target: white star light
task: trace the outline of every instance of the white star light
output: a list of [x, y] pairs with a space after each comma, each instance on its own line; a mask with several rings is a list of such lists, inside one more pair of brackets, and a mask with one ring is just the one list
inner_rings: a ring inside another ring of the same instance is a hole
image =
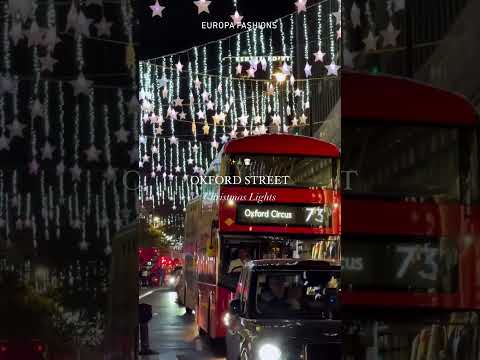
[[111, 37], [111, 28], [113, 24], [113, 22], [108, 22], [105, 17], [102, 17], [102, 18], [95, 26], [97, 30], [97, 36], [102, 37], [100, 36], [104, 36]]
[[220, 139], [222, 143], [223, 144], [227, 143], [229, 139], [227, 135], [225, 134], [224, 133]]
[[173, 134], [169, 139], [170, 145], [173, 145], [178, 144], [178, 140]]
[[324, 54], [320, 48], [315, 54], [314, 52], [315, 60], [313, 61], [318, 62], [323, 62], [323, 59], [326, 54], [325, 52]]
[[297, 2], [295, 2], [295, 4], [297, 8], [297, 13], [306, 12], [306, 8], [307, 0], [297, 0]]
[[116, 179], [116, 169], [114, 169], [110, 164], [107, 169], [104, 173], [104, 177], [107, 181], [107, 183], [109, 183]]
[[367, 37], [362, 40], [365, 45], [365, 51], [372, 51], [377, 49], [377, 44], [378, 36], [374, 36], [374, 34], [370, 31]]
[[70, 168], [70, 171], [72, 175], [72, 180], [75, 181], [80, 181], [82, 173], [82, 168], [81, 170], [77, 163], [74, 166]]
[[3, 150], [10, 150], [10, 141], [3, 133], [0, 137], [0, 151]]
[[93, 81], [89, 80], [87, 80], [83, 74], [84, 73], [80, 73], [77, 79], [69, 82], [73, 85], [74, 91], [74, 95], [77, 96], [82, 93], [86, 95], [88, 95], [90, 89], [93, 83]]
[[178, 72], [182, 72], [183, 70], [184, 65], [180, 62], [180, 61], [179, 59], [177, 65], [176, 63], [176, 68]]
[[149, 7], [152, 11], [152, 17], [153, 17], [157, 16], [162, 17], [162, 12], [165, 8], [160, 5], [158, 0], [156, 0], [155, 4]]
[[125, 130], [125, 129], [122, 125], [121, 128], [114, 133], [116, 137], [117, 142], [122, 143], [126, 143], [128, 142], [128, 138], [130, 134], [130, 131]]
[[19, 21], [14, 21], [9, 33], [9, 35], [14, 45], [17, 46], [19, 41], [24, 37], [24, 35], [22, 27], [22, 23]]
[[235, 11], [234, 15], [231, 15], [231, 17], [234, 23], [234, 25], [241, 25], [243, 17], [242, 15], [241, 17], [238, 11]]
[[39, 58], [40, 62], [40, 70], [41, 72], [45, 71], [49, 70], [48, 71], [52, 72], [55, 70], [53, 69], [55, 64], [58, 63], [58, 60], [54, 59], [49, 52], [48, 52], [45, 57], [41, 57]]
[[355, 2], [354, 2], [352, 6], [350, 14], [352, 25], [354, 28], [359, 27], [361, 27], [361, 13], [360, 9]]
[[327, 69], [327, 76], [332, 75], [338, 76], [338, 71], [340, 68], [341, 67], [337, 65], [332, 61], [330, 65], [324, 67]]
[[34, 158], [29, 164], [29, 172], [31, 175], [35, 175], [37, 174], [39, 169], [39, 165], [37, 161]]
[[199, 77], [197, 77], [194, 82], [195, 86], [196, 89], [200, 89], [202, 82], [197, 78]]
[[28, 41], [28, 45], [29, 47], [36, 46], [40, 45], [42, 40], [42, 34], [39, 27], [37, 22], [34, 20], [32, 23], [30, 28], [27, 34]]
[[380, 32], [383, 38], [383, 47], [386, 47], [390, 45], [394, 47], [397, 45], [397, 38], [400, 32], [400, 31], [395, 29], [392, 23], [393, 22], [390, 22], [386, 29]]
[[55, 147], [52, 147], [50, 143], [47, 141], [44, 145], [41, 150], [42, 152], [42, 160], [49, 159], [51, 160], [53, 157], [53, 153], [55, 149]]
[[197, 7], [198, 9], [198, 14], [200, 14], [203, 12], [210, 13], [208, 8], [211, 2], [212, 1], [206, 0], [197, 0], [199, 1], [194, 1], [194, 3]]
[[247, 70], [248, 78], [254, 78], [255, 76], [256, 69], [253, 67], [251, 67]]
[[174, 106], [179, 107], [183, 106], [183, 102], [184, 100], [178, 97], [173, 101], [175, 102]]
[[305, 75], [307, 78], [312, 76], [312, 66], [307, 62], [304, 69], [305, 73]]
[[239, 62], [239, 64], [237, 64], [236, 69], [236, 75], [240, 75], [242, 72], [242, 66]]
[[91, 144], [91, 145], [88, 149], [84, 151], [87, 157], [87, 161], [90, 162], [96, 162], [100, 161], [99, 157], [102, 152], [96, 148], [94, 144]]
[[61, 177], [62, 176], [64, 175], [65, 171], [65, 166], [62, 160], [56, 167], [56, 172], [57, 176]]
[[10, 132], [10, 138], [16, 137], [20, 137], [23, 138], [23, 129], [27, 126], [19, 122], [17, 118], [15, 118], [13, 122], [7, 126]]

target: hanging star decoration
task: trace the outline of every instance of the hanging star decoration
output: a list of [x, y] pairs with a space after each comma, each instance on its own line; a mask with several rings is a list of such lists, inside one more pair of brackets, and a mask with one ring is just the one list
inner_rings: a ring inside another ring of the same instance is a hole
[[353, 28], [360, 27], [361, 27], [361, 14], [360, 9], [354, 1], [350, 12], [350, 16]]
[[17, 137], [23, 138], [23, 129], [27, 126], [23, 124], [16, 118], [15, 118], [13, 122], [7, 126], [10, 132], [10, 138]]
[[156, 0], [155, 4], [150, 6], [150, 8], [152, 11], [152, 17], [153, 17], [157, 16], [162, 17], [162, 12], [166, 8], [160, 5], [158, 0]]
[[204, 126], [202, 127], [204, 135], [208, 135], [209, 134], [209, 130], [210, 128], [207, 121], [205, 119]]
[[130, 134], [130, 131], [128, 131], [122, 126], [121, 125], [120, 129], [115, 132], [116, 139], [118, 143], [126, 143], [128, 142], [128, 138]]
[[373, 51], [377, 49], [377, 44], [378, 36], [376, 36], [370, 31], [367, 37], [362, 40], [365, 45], [365, 51]]
[[397, 45], [397, 38], [400, 32], [400, 31], [395, 29], [392, 23], [393, 22], [390, 22], [386, 29], [382, 31], [380, 31], [380, 33], [383, 39], [383, 47], [386, 47], [390, 45], [394, 47]]
[[203, 12], [210, 13], [209, 8], [210, 3], [211, 5], [211, 1], [207, 0], [197, 0], [199, 1], [194, 1], [194, 4], [197, 6], [198, 10], [198, 14], [200, 14]]
[[235, 11], [234, 15], [231, 15], [231, 17], [233, 21], [234, 25], [241, 25], [242, 23], [243, 16], [240, 15], [238, 11]]
[[39, 27], [37, 22], [33, 21], [29, 30], [27, 34], [28, 42], [28, 46], [31, 47], [40, 45], [42, 40], [42, 34]]
[[306, 12], [306, 8], [307, 0], [297, 0], [295, 3], [295, 5], [297, 9], [297, 13]]
[[0, 150], [10, 150], [10, 141], [3, 133], [0, 137]]
[[96, 148], [94, 144], [91, 144], [91, 145], [88, 149], [84, 151], [87, 157], [87, 161], [90, 162], [96, 162], [100, 161], [99, 157], [102, 152]]
[[173, 134], [169, 139], [170, 145], [178, 145], [178, 140]]
[[55, 147], [51, 146], [51, 145], [47, 140], [41, 150], [42, 152], [42, 160], [49, 159], [51, 160], [53, 157], [53, 153], [55, 149]]
[[10, 38], [15, 46], [17, 46], [20, 40], [23, 39], [24, 35], [24, 33], [22, 27], [22, 23], [19, 21], [14, 21], [9, 33]]
[[338, 71], [340, 68], [341, 67], [337, 65], [332, 61], [330, 64], [330, 65], [324, 67], [327, 69], [327, 76], [331, 75], [338, 76]]
[[179, 72], [182, 72], [183, 70], [184, 65], [180, 62], [180, 59], [179, 59], [177, 64], [174, 66], [176, 66], [176, 70]]
[[307, 78], [312, 76], [312, 66], [307, 62], [304, 69], [305, 73], [305, 75]]
[[102, 18], [95, 26], [97, 30], [97, 36], [101, 37], [102, 36], [111, 37], [111, 28], [113, 24], [113, 22], [108, 22], [105, 17], [104, 15]]
[[222, 143], [223, 144], [227, 143], [229, 139], [227, 135], [225, 134], [223, 134], [220, 139]]
[[241, 75], [242, 71], [242, 66], [239, 62], [239, 64], [237, 64], [236, 69], [236, 75]]
[[38, 172], [40, 166], [36, 160], [37, 159], [33, 159], [29, 164], [29, 173], [32, 175], [36, 175]]
[[83, 73], [80, 73], [77, 79], [70, 82], [74, 89], [74, 95], [77, 96], [80, 94], [83, 94], [88, 95], [90, 89], [93, 83], [93, 81], [89, 80], [86, 79]]
[[40, 64], [40, 70], [41, 72], [46, 71], [53, 72], [54, 70], [54, 66], [57, 62], [58, 64], [58, 60], [54, 59], [49, 52], [43, 57], [41, 57], [39, 58]]

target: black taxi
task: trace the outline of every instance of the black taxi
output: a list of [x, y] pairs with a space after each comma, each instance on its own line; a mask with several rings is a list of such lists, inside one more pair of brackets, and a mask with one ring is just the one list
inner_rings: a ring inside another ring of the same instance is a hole
[[227, 360], [299, 360], [319, 360], [323, 359], [334, 360], [342, 358], [342, 343], [339, 296], [340, 288], [340, 267], [323, 261], [305, 260], [255, 260], [246, 264], [240, 276], [235, 297], [230, 304], [230, 310], [225, 314], [223, 319], [228, 330], [226, 339], [227, 347]]

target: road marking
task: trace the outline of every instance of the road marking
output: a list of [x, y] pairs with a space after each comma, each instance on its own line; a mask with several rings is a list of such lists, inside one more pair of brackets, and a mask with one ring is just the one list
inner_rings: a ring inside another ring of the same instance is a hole
[[149, 291], [139, 296], [139, 299], [141, 299], [152, 294], [158, 290], [152, 290], [150, 291]]

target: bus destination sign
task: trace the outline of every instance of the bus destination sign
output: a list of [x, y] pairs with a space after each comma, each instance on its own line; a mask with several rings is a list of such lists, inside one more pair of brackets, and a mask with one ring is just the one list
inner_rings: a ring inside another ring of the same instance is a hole
[[269, 225], [280, 226], [284, 225], [297, 226], [328, 227], [331, 222], [331, 213], [328, 208], [321, 206], [310, 206], [284, 205], [274, 205], [270, 204], [254, 205], [241, 204], [237, 206], [237, 223], [243, 225]]

